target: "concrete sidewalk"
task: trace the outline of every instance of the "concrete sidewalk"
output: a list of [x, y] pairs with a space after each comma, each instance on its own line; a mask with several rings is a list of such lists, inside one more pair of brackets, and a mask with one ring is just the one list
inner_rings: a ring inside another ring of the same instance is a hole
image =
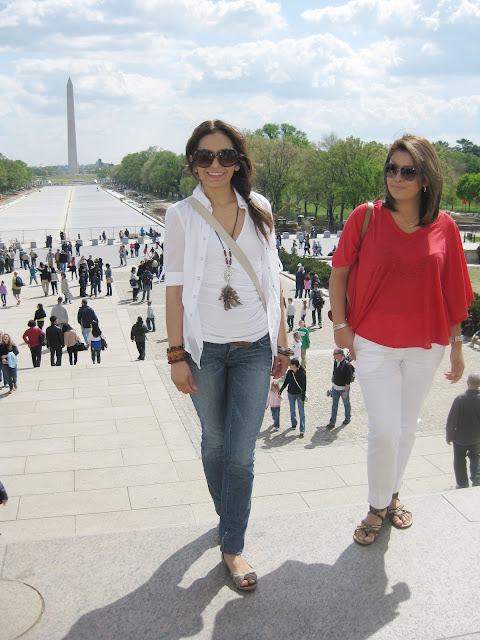
[[[405, 477], [402, 496], [414, 510], [415, 524], [407, 533], [386, 527], [374, 548], [362, 549], [352, 544], [352, 531], [366, 512], [366, 429], [359, 389], [354, 389], [356, 422], [349, 431], [327, 433], [307, 418], [307, 437], [301, 441], [287, 429], [273, 435], [267, 413], [258, 444], [252, 515], [245, 554], [263, 578], [257, 594], [242, 596], [232, 591], [215, 546], [216, 517], [206, 485], [199, 455], [200, 430], [190, 400], [174, 390], [165, 358], [164, 284], [154, 284], [153, 298], [157, 317], [157, 333], [148, 335], [147, 361], [140, 362], [129, 336], [132, 322], [146, 311], [146, 304], [131, 305], [128, 282], [129, 267], [114, 269], [114, 297], [101, 296], [91, 302], [109, 345], [99, 365], [93, 365], [88, 352], [80, 353], [78, 366], [70, 366], [65, 353], [62, 367], [51, 367], [46, 349], [40, 369], [32, 369], [29, 352], [20, 339], [38, 302], [46, 303], [47, 316], [57, 296], [44, 298], [40, 287], [24, 287], [21, 306], [1, 309], [0, 328], [12, 334], [20, 349], [18, 390], [9, 395], [0, 390], [0, 475], [11, 497], [6, 507], [0, 509], [0, 598], [3, 602], [0, 640], [12, 640], [34, 624], [26, 640], [68, 638], [225, 638], [257, 635], [262, 638], [444, 638], [480, 631], [477, 602], [480, 489], [453, 491], [452, 450], [446, 445], [442, 425], [452, 398], [465, 387], [445, 385], [441, 371], [425, 411], [426, 430], [418, 438]], [[311, 398], [306, 414], [313, 416], [325, 411], [324, 385], [330, 374], [332, 328], [313, 332], [308, 374], [323, 405]], [[477, 367], [478, 353], [465, 349], [468, 368]], [[67, 307], [74, 327], [80, 298]]]

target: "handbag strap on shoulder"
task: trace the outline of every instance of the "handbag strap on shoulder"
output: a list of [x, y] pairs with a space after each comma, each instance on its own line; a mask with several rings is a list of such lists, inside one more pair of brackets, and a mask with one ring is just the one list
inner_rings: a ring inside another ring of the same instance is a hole
[[238, 244], [228, 233], [208, 209], [198, 200], [194, 196], [190, 196], [186, 200], [205, 220], [218, 234], [223, 241], [224, 241], [252, 281], [255, 287], [265, 309], [266, 305], [263, 293], [257, 276], [248, 258]]

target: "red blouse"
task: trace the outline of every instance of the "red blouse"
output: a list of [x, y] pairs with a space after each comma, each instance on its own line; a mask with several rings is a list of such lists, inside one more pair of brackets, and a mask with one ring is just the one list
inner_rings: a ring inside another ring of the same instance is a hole
[[[355, 286], [350, 296], [352, 305], [349, 323], [355, 333], [378, 344], [394, 348], [417, 347], [429, 349], [433, 343], [448, 345], [452, 327], [467, 318], [467, 309], [473, 299], [473, 295], [459, 232], [455, 222], [442, 211], [434, 223], [420, 228], [413, 233], [407, 234], [398, 227], [389, 211], [378, 200], [375, 204], [370, 223], [362, 244]], [[357, 258], [360, 235], [366, 209], [365, 203], [356, 208], [347, 220], [336, 251], [332, 259], [332, 266], [339, 267], [353, 265]]]

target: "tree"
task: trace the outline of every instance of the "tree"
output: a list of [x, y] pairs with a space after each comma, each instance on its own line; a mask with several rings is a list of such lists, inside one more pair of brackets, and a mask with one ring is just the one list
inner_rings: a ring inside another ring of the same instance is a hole
[[468, 209], [470, 212], [470, 207], [471, 201], [480, 197], [480, 173], [476, 174], [463, 174], [458, 181], [456, 191], [459, 198], [467, 200], [468, 205]]
[[141, 173], [143, 166], [151, 156], [157, 152], [157, 147], [150, 147], [146, 150], [139, 152], [128, 154], [122, 159], [121, 163], [114, 168], [113, 173], [115, 180], [134, 188], [139, 188], [141, 184]]
[[141, 176], [142, 186], [153, 191], [157, 191], [166, 196], [170, 194], [177, 196], [179, 195], [180, 182], [182, 177], [185, 158], [181, 157], [170, 151], [161, 150], [150, 157], [142, 167]]
[[469, 140], [464, 138], [456, 141], [459, 146], [454, 150], [460, 149], [462, 153], [466, 153], [474, 155], [480, 158], [480, 147]]
[[283, 138], [295, 146], [304, 147], [309, 146], [309, 142], [306, 133], [287, 123], [282, 123], [281, 125], [270, 123], [266, 123], [262, 128], [255, 131], [255, 135], [262, 136], [270, 140]]

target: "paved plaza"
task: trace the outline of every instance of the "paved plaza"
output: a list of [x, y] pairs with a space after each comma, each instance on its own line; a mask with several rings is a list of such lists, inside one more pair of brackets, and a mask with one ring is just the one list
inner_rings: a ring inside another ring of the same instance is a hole
[[[41, 368], [33, 370], [28, 349], [20, 339], [39, 301], [49, 314], [57, 296], [44, 297], [40, 285], [23, 288], [21, 305], [0, 308], [0, 330], [10, 333], [19, 346], [18, 390], [10, 395], [0, 388], [0, 474], [11, 499], [0, 511], [0, 601], [2, 605], [0, 640], [12, 640], [20, 635], [27, 640], [92, 640], [210, 638], [325, 638], [480, 638], [480, 616], [476, 602], [479, 589], [480, 489], [455, 490], [451, 448], [445, 443], [444, 424], [453, 398], [465, 389], [464, 380], [454, 386], [446, 382], [447, 355], [438, 371], [419, 426], [419, 435], [406, 473], [402, 496], [414, 513], [415, 525], [408, 531], [398, 531], [386, 525], [374, 547], [365, 550], [352, 543], [352, 532], [366, 511], [366, 415], [357, 382], [352, 385], [352, 423], [342, 428], [343, 408], [339, 407], [338, 427], [331, 432], [324, 430], [330, 415], [330, 399], [326, 397], [333, 364], [333, 333], [328, 320], [311, 332], [312, 345], [307, 356], [309, 400], [306, 406], [306, 437], [302, 441], [289, 428], [288, 402], [282, 403], [280, 432], [273, 432], [268, 411], [257, 444], [252, 514], [245, 555], [261, 576], [256, 594], [234, 593], [219, 559], [214, 530], [217, 522], [203, 474], [200, 456], [200, 429], [192, 402], [173, 388], [166, 359], [165, 285], [155, 283], [152, 296], [158, 330], [148, 335], [146, 360], [139, 363], [135, 346], [130, 340], [130, 328], [138, 315], [146, 316], [146, 303], [132, 303], [127, 274], [138, 258], [119, 268], [118, 244], [91, 246], [87, 237], [83, 254], [102, 257], [114, 267], [113, 297], [102, 295], [90, 301], [109, 344], [100, 365], [93, 365], [88, 352], [80, 353], [78, 366], [70, 366], [65, 353], [61, 367], [51, 367], [45, 348]], [[72, 187], [72, 227], [93, 228], [103, 216], [103, 205], [115, 208], [109, 226], [151, 226], [143, 216], [95, 187]], [[68, 186], [40, 192], [38, 202], [50, 217], [41, 228], [61, 229]], [[5, 227], [35, 230], [36, 218], [28, 219], [28, 199], [0, 213], [0, 230], [5, 241]], [[480, 370], [480, 353], [465, 347], [466, 371]], [[79, 301], [77, 281], [73, 281], [74, 304], [66, 306], [75, 329]], [[295, 290], [291, 276], [282, 276], [285, 297]]]

